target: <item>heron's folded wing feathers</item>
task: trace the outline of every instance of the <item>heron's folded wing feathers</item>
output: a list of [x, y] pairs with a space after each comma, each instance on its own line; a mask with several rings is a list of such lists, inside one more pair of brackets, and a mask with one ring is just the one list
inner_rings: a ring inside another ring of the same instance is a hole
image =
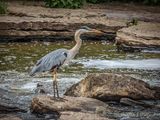
[[31, 74], [33, 74], [37, 72], [49, 71], [54, 68], [56, 67], [60, 67], [64, 62], [67, 58], [68, 50], [64, 49], [60, 49], [56, 50], [46, 55], [39, 60], [37, 62], [33, 69], [32, 68]]

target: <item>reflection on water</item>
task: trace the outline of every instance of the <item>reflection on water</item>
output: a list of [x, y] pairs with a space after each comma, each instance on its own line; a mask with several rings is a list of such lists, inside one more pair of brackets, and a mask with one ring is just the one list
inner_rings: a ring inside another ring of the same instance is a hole
[[[59, 78], [61, 82], [60, 82], [59, 86], [61, 86], [61, 94], [68, 87], [72, 84], [79, 81], [86, 73], [101, 72], [118, 72], [127, 74], [143, 79], [152, 84], [159, 83], [160, 77], [159, 79], [160, 67], [160, 51], [148, 51], [133, 53], [117, 52], [115, 45], [110, 45], [101, 41], [92, 42], [90, 41], [84, 41], [82, 46], [80, 52], [74, 60], [73, 60], [71, 65], [67, 67], [60, 70], [60, 74]], [[36, 86], [36, 82], [41, 82], [46, 83], [47, 87], [52, 87], [52, 81], [51, 76], [46, 75], [41, 77], [40, 75], [34, 78], [29, 78], [28, 73], [37, 60], [46, 54], [56, 49], [61, 48], [65, 48], [69, 49], [75, 44], [74, 41], [62, 41], [60, 42], [45, 42], [23, 43], [6, 43], [0, 44], [0, 71], [1, 77], [4, 72], [6, 77], [6, 73], [9, 74], [8, 78], [4, 78], [6, 82], [15, 80], [12, 85], [11, 81], [8, 86], [10, 86], [15, 89], [22, 89], [24, 90], [33, 91]], [[18, 77], [14, 78], [15, 77], [11, 74], [15, 72]], [[23, 78], [18, 78], [23, 74], [25, 74]], [[5, 85], [7, 84], [2, 84]]]

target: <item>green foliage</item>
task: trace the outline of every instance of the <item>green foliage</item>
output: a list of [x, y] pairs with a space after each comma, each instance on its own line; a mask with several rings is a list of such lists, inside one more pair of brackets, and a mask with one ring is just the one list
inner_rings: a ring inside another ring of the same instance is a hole
[[79, 8], [84, 4], [85, 0], [44, 0], [45, 4], [47, 7], [62, 8]]
[[0, 2], [0, 14], [5, 14], [7, 10], [7, 6], [5, 2], [1, 1]]
[[92, 3], [96, 4], [95, 3], [109, 2], [111, 0], [87, 0], [87, 2]]
[[144, 4], [151, 5], [160, 5], [160, 0], [44, 0], [46, 6], [49, 7], [54, 8], [52, 7], [57, 8], [72, 8], [76, 9], [74, 8], [80, 8], [83, 4], [84, 6], [85, 1], [87, 1], [87, 2], [96, 4], [97, 3], [108, 2], [112, 2], [116, 1], [121, 2], [131, 2]]
[[108, 2], [118, 1], [121, 2], [134, 2], [141, 3], [149, 5], [160, 5], [160, 0], [87, 0], [87, 2], [91, 3], [95, 3]]
[[160, 5], [160, 0], [143, 0], [144, 5], [145, 4], [152, 5]]

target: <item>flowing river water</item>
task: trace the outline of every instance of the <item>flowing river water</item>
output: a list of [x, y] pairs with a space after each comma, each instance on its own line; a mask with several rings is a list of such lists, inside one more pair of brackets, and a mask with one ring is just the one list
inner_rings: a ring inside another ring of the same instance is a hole
[[[149, 51], [145, 50], [141, 52], [136, 52], [132, 53], [122, 52], [123, 51], [118, 52], [115, 45], [109, 44], [105, 41], [83, 41], [83, 44], [81, 48], [79, 53], [74, 60], [72, 60], [71, 64], [59, 70], [59, 75], [58, 75], [60, 94], [63, 95], [67, 88], [84, 78], [87, 74], [97, 72], [104, 72], [121, 73], [129, 75], [134, 77], [139, 78], [147, 82], [152, 85], [160, 86], [160, 51]], [[75, 42], [73, 41], [59, 41], [57, 42], [46, 42], [10, 43], [1, 43], [0, 46], [0, 88], [11, 92], [19, 95], [19, 98], [14, 98], [23, 103], [23, 99], [24, 100], [30, 99], [35, 93], [36, 88], [38, 83], [44, 85], [44, 89], [48, 94], [52, 94], [52, 76], [48, 73], [38, 74], [34, 77], [30, 77], [28, 73], [39, 58], [40, 58], [49, 52], [56, 49], [61, 48], [65, 48], [69, 49], [74, 46]]]

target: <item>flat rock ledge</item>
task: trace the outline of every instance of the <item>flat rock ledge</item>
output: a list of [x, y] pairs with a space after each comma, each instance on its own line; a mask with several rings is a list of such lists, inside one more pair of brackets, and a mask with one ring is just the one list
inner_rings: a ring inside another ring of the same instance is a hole
[[138, 25], [135, 25], [127, 28], [123, 28], [117, 31], [116, 41], [118, 46], [122, 47], [123, 48], [142, 48], [151, 47], [156, 48], [154, 47], [159, 48], [160, 46], [160, 24], [158, 23], [150, 23], [138, 22]]
[[104, 101], [113, 100], [118, 101], [122, 98], [130, 98], [135, 100], [152, 99], [158, 99], [160, 98], [160, 94], [158, 93], [158, 89], [156, 89], [150, 88], [149, 84], [145, 83], [144, 81], [127, 76], [118, 74], [106, 73], [101, 73], [103, 74], [96, 73], [98, 74], [92, 74], [88, 75], [85, 79], [81, 80], [79, 83], [75, 84], [70, 88], [66, 91], [65, 95], [77, 97], [81, 97], [79, 96], [94, 98]]
[[107, 118], [100, 115], [102, 114], [98, 114], [99, 109], [103, 109], [105, 110], [107, 105], [101, 101], [91, 98], [78, 97], [74, 97], [64, 96], [65, 97], [61, 100], [52, 99], [52, 98], [53, 97], [44, 95], [40, 95], [34, 98], [33, 99], [31, 103], [31, 109], [32, 113], [46, 114], [48, 113], [55, 114], [59, 113], [58, 119], [59, 118], [62, 120], [67, 120], [65, 119], [74, 120], [89, 120], [87, 119], [110, 120]]
[[75, 30], [79, 29], [80, 27], [85, 25], [98, 29], [105, 31], [105, 34], [101, 35], [91, 35], [87, 34], [83, 36], [84, 38], [82, 39], [103, 40], [114, 40], [115, 38], [116, 31], [125, 26], [126, 26], [124, 21], [110, 20], [106, 17], [105, 9], [104, 12], [98, 11], [98, 12], [90, 10], [91, 11], [85, 10], [78, 10], [58, 9], [48, 8], [37, 6], [28, 6], [20, 5], [13, 7], [14, 5], [12, 5], [12, 4], [8, 6], [9, 11], [8, 15], [0, 16], [0, 35], [1, 39], [0, 42], [21, 41], [30, 41], [34, 40], [43, 41], [64, 40], [73, 40]]

